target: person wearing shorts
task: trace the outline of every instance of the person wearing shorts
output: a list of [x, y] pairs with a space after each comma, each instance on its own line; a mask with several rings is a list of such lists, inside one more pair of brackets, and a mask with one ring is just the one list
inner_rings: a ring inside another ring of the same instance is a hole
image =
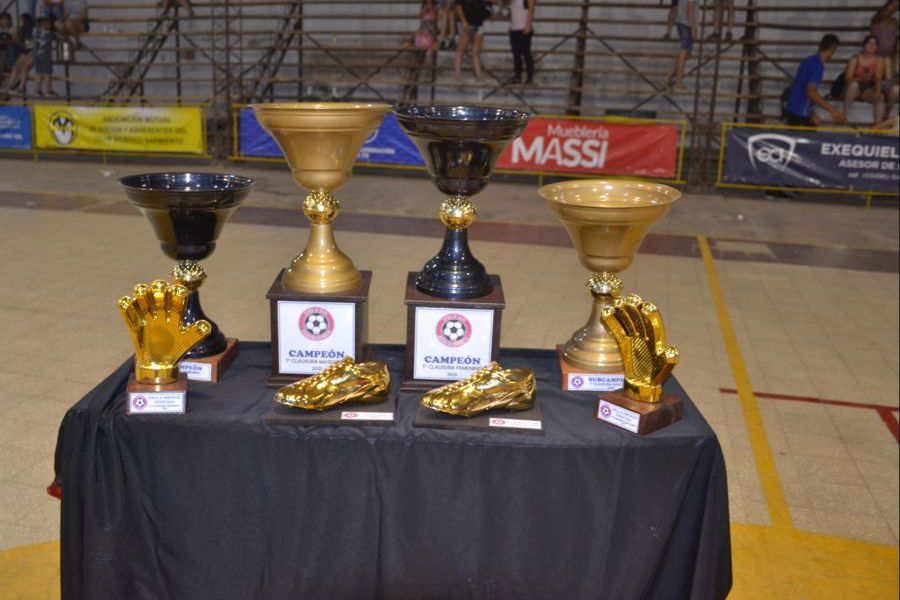
[[884, 114], [884, 97], [882, 93], [882, 77], [884, 70], [882, 58], [876, 54], [878, 42], [876, 36], [870, 34], [864, 39], [861, 52], [850, 59], [844, 74], [845, 89], [843, 94], [844, 108], [844, 113], [847, 114], [852, 103], [858, 99], [873, 104], [873, 124], [877, 124], [882, 121]]
[[47, 86], [47, 96], [57, 96], [52, 87], [53, 61], [53, 46], [54, 34], [51, 28], [49, 17], [42, 17], [37, 20], [37, 29], [34, 35], [34, 67], [36, 92], [37, 96], [44, 96], [44, 81]]
[[733, 32], [735, 17], [735, 7], [734, 0], [714, 0], [714, 21], [713, 26], [714, 30], [711, 37], [716, 38], [721, 36], [724, 14], [727, 10], [728, 16], [727, 31], [724, 40], [729, 42], [733, 40]]
[[482, 83], [482, 72], [480, 55], [483, 38], [483, 32], [482, 28], [485, 20], [491, 15], [483, 0], [458, 0], [456, 4], [456, 13], [461, 25], [461, 31], [460, 42], [455, 55], [455, 78], [457, 83], [461, 83], [462, 79], [461, 71], [463, 58], [470, 46], [474, 73], [478, 84]]
[[677, 7], [676, 22], [680, 49], [675, 64], [666, 79], [666, 87], [674, 86], [677, 91], [685, 91], [683, 81], [686, 64], [693, 48], [693, 41], [696, 36], [696, 27], [695, 4], [694, 0], [679, 0]]

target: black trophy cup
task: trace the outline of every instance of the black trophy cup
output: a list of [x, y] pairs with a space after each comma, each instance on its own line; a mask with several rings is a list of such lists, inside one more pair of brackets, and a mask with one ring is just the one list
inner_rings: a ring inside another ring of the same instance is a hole
[[426, 294], [442, 298], [461, 299], [480, 297], [491, 293], [493, 286], [484, 266], [471, 253], [468, 243], [467, 228], [475, 220], [476, 210], [470, 198], [485, 188], [494, 169], [495, 163], [506, 146], [524, 131], [529, 117], [525, 112], [504, 108], [453, 106], [414, 106], [395, 110], [398, 122], [415, 143], [440, 191], [448, 195], [441, 206], [440, 218], [447, 227], [442, 248], [416, 276], [416, 287]]
[[242, 202], [255, 184], [253, 179], [238, 176], [208, 173], [153, 173], [130, 176], [120, 179], [130, 203], [136, 207], [150, 220], [164, 253], [169, 257], [179, 261], [171, 273], [175, 282], [188, 288], [189, 294], [182, 322], [187, 325], [201, 319], [207, 320], [212, 326], [212, 333], [189, 351], [184, 358], [201, 358], [218, 354], [226, 350], [226, 339], [214, 321], [204, 314], [200, 302], [198, 289], [206, 278], [206, 274], [198, 261], [208, 257], [213, 251], [222, 228], [231, 214]]

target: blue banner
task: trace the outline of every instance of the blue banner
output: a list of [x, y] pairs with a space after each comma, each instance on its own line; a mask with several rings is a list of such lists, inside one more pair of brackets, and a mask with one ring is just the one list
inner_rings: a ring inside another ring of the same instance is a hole
[[[358, 162], [370, 164], [415, 165], [423, 166], [424, 162], [414, 144], [399, 126], [393, 113], [386, 115], [383, 123], [365, 142], [357, 157]], [[239, 155], [251, 157], [281, 157], [282, 153], [276, 142], [259, 124], [252, 109], [242, 108], [239, 114]]]
[[27, 149], [32, 149], [32, 130], [30, 110], [28, 107], [0, 106], [0, 148]]
[[891, 193], [896, 195], [900, 178], [900, 138], [895, 134], [858, 133], [851, 131], [822, 131], [732, 126], [728, 129], [724, 151], [724, 162], [719, 184], [726, 186], [730, 184], [745, 184], [775, 187]]

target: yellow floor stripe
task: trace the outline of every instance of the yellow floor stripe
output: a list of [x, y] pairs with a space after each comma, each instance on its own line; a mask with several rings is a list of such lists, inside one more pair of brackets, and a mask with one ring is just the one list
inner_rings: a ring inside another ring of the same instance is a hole
[[708, 243], [704, 236], [698, 236], [698, 242], [706, 269], [724, 343], [745, 420], [758, 474], [763, 490], [772, 524], [779, 527], [792, 527], [791, 516], [787, 505], [774, 459], [768, 440], [757, 401], [753, 392], [742, 355], [730, 317]]
[[48, 542], [18, 547], [0, 551], [0, 600], [12, 599], [21, 600], [55, 600], [60, 598], [59, 541]]

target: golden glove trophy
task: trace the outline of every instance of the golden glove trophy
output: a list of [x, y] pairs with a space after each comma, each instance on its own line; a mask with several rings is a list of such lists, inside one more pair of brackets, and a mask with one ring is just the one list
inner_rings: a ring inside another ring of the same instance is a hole
[[127, 390], [129, 398], [127, 413], [185, 413], [185, 398], [187, 386], [187, 376], [179, 372], [178, 363], [182, 356], [211, 333], [212, 328], [209, 322], [201, 319], [185, 326], [182, 321], [189, 293], [185, 287], [178, 285], [170, 285], [160, 279], [148, 284], [135, 285], [133, 297], [125, 296], [119, 299], [117, 303], [120, 312], [130, 332], [135, 349], [135, 372], [130, 376]]
[[310, 222], [310, 233], [305, 249], [294, 258], [290, 266], [280, 272], [266, 296], [270, 300], [273, 352], [273, 369], [267, 385], [277, 387], [297, 380], [298, 376], [315, 374], [342, 356], [360, 358], [366, 341], [367, 298], [371, 277], [371, 271], [360, 272], [337, 246], [333, 235], [332, 222], [339, 214], [340, 204], [333, 192], [349, 178], [358, 153], [364, 142], [381, 123], [390, 106], [386, 104], [300, 102], [260, 104], [252, 106], [259, 122], [275, 139], [289, 164], [295, 181], [310, 192], [303, 203], [303, 210]]
[[624, 391], [601, 393], [597, 418], [640, 435], [647, 434], [667, 426], [681, 419], [683, 412], [682, 399], [662, 392], [662, 385], [680, 358], [675, 346], [667, 346], [662, 318], [656, 306], [643, 300], [638, 295], [630, 295], [626, 298], [617, 298], [612, 305], [602, 309], [601, 318], [618, 345], [624, 364]]
[[567, 229], [584, 267], [593, 272], [586, 285], [594, 300], [589, 320], [559, 349], [563, 374], [563, 388], [602, 391], [622, 388], [624, 368], [620, 351], [615, 339], [603, 324], [601, 315], [604, 308], [611, 307], [620, 293], [622, 285], [618, 275], [630, 265], [638, 248], [652, 225], [666, 214], [672, 205], [680, 196], [680, 192], [668, 186], [643, 181], [598, 179], [570, 181], [543, 186], [538, 192]]

